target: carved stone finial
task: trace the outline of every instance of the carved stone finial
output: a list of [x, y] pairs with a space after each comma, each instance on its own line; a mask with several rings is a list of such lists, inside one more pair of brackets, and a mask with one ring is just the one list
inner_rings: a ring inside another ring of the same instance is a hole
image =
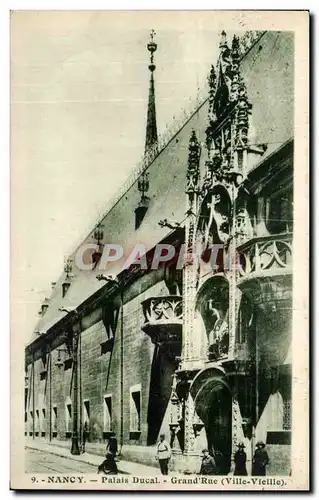
[[150, 63], [149, 68], [152, 73], [154, 71], [156, 67], [154, 63], [153, 64], [154, 57], [154, 53], [157, 49], [157, 45], [154, 41], [154, 38], [156, 34], [154, 30], [152, 29], [150, 33], [150, 40], [148, 44], [147, 43], [147, 48], [150, 53]]
[[141, 176], [139, 177], [138, 182], [138, 189], [140, 193], [141, 191], [142, 197], [143, 198], [144, 198], [149, 189], [149, 183], [148, 172], [143, 172]]
[[215, 65], [211, 65], [211, 69], [208, 77], [208, 81], [209, 91], [208, 89], [209, 97], [208, 101], [209, 105], [209, 108], [208, 113], [209, 117], [209, 121], [213, 121], [214, 120], [213, 111], [214, 100], [216, 91], [216, 72], [214, 66]]
[[235, 35], [234, 36], [232, 42], [231, 55], [232, 71], [234, 71], [233, 67], [235, 66], [235, 71], [238, 71], [239, 67], [240, 56], [239, 37]]
[[200, 146], [198, 141], [196, 135], [195, 131], [193, 129], [189, 143], [188, 167], [187, 174], [187, 192], [194, 191], [196, 188], [198, 183], [199, 173]]
[[100, 244], [103, 239], [104, 235], [104, 230], [103, 232], [104, 225], [100, 223], [99, 223], [94, 230], [94, 232], [93, 236], [96, 241], [99, 246]]
[[229, 55], [229, 49], [227, 41], [227, 36], [225, 31], [223, 30], [221, 33], [220, 43], [219, 46], [222, 60], [226, 61]]
[[71, 274], [73, 269], [72, 260], [68, 258], [69, 259], [66, 259], [64, 266], [64, 272], [65, 272], [67, 277], [69, 277]]
[[221, 32], [220, 39], [220, 43], [219, 45], [221, 49], [227, 47], [227, 36], [225, 31], [224, 30]]

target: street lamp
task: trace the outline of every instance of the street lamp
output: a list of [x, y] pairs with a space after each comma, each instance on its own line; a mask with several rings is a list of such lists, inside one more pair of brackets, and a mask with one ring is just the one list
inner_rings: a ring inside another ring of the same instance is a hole
[[[72, 328], [73, 335], [72, 352], [74, 372], [73, 387], [73, 425], [72, 436], [71, 455], [80, 455], [79, 439], [78, 432], [78, 351], [79, 335], [80, 337], [79, 331], [74, 331]], [[69, 313], [67, 314], [73, 313], [76, 317], [78, 314], [77, 308], [67, 307], [60, 307], [58, 311]]]

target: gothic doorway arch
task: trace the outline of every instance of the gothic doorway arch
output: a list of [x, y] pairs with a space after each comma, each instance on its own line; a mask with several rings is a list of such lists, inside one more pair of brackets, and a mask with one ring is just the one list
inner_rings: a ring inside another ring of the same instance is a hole
[[227, 382], [225, 372], [220, 366], [216, 366], [204, 369], [198, 373], [191, 384], [190, 391], [193, 398], [196, 412], [204, 424], [206, 433], [208, 449], [213, 452], [216, 458], [216, 462], [220, 474], [225, 475], [230, 471], [232, 450], [232, 392]]

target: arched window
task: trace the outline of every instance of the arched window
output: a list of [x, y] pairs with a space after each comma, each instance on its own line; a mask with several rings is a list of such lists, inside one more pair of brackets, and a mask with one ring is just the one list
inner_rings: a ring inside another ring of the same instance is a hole
[[275, 192], [268, 197], [266, 205], [266, 224], [268, 231], [272, 234], [277, 234], [289, 232], [292, 232], [293, 228], [293, 193], [292, 184], [280, 190]]

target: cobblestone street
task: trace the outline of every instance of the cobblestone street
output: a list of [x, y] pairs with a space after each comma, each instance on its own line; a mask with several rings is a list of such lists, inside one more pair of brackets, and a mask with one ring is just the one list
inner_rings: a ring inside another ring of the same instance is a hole
[[[104, 459], [105, 455], [101, 454], [92, 453], [94, 450], [76, 455], [71, 455], [69, 447], [58, 445], [58, 443], [50, 444], [41, 439], [29, 440], [27, 439], [25, 445], [25, 467], [26, 473], [46, 473], [50, 472], [54, 474], [84, 473], [88, 474], [97, 472], [98, 465], [100, 465]], [[129, 475], [152, 476], [159, 474], [159, 469], [138, 463], [118, 459], [117, 463], [119, 474]]]
[[67, 475], [73, 473], [96, 473], [97, 468], [89, 464], [58, 456], [41, 451], [36, 450], [26, 449], [25, 454], [25, 471], [29, 474], [38, 474], [42, 473], [61, 474]]

